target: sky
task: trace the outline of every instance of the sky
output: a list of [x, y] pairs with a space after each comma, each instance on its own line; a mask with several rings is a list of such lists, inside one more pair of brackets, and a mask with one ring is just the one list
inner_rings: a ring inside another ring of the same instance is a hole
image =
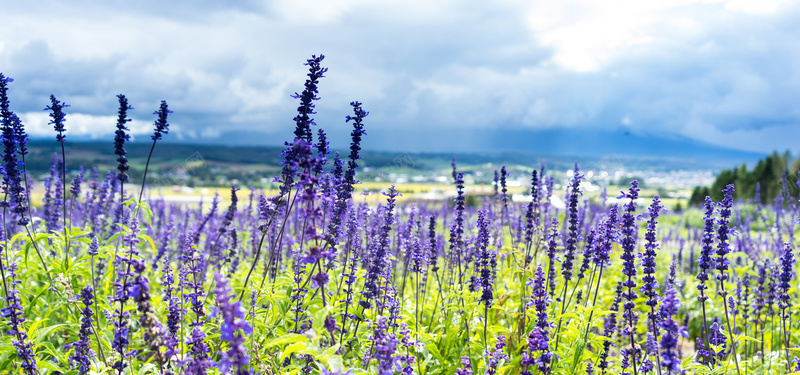
[[734, 149], [759, 152], [800, 149], [800, 2], [776, 0], [626, 0], [604, 1], [501, 0], [483, 1], [445, 0], [207, 1], [42, 1], [2, 3], [4, 23], [0, 30], [0, 71], [16, 80], [10, 86], [11, 109], [21, 115], [33, 136], [54, 136], [44, 108], [51, 93], [68, 104], [67, 136], [107, 139], [113, 134], [119, 93], [126, 94], [132, 106], [130, 129], [140, 139], [148, 139], [160, 100], [166, 100], [172, 110], [170, 139], [281, 145], [293, 132], [297, 102], [290, 94], [302, 91], [307, 70], [303, 63], [313, 55], [324, 54], [323, 66], [330, 69], [319, 83], [316, 122], [329, 133], [334, 147], [347, 147], [349, 102], [359, 100], [367, 111], [365, 148], [446, 151], [480, 146], [482, 134], [528, 131], [617, 132], [700, 141]]

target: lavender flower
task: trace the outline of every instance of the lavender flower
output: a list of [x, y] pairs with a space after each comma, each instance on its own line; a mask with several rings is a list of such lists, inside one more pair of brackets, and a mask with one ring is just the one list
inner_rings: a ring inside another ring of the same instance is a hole
[[65, 135], [63, 134], [66, 130], [64, 124], [66, 116], [62, 109], [70, 106], [62, 102], [58, 101], [54, 95], [50, 95], [51, 105], [47, 106], [44, 110], [47, 111], [51, 111], [50, 116], [51, 120], [49, 124], [54, 125], [54, 130], [58, 133], [56, 137], [58, 142], [64, 143], [65, 139]]
[[80, 187], [84, 177], [84, 172], [82, 166], [78, 174], [76, 174], [73, 180], [70, 188], [70, 192], [75, 199], [79, 198], [81, 193], [81, 189]]
[[315, 145], [318, 151], [318, 157], [319, 163], [315, 166], [314, 171], [318, 175], [324, 172], [324, 167], [327, 163], [327, 155], [330, 154], [329, 141], [328, 143], [326, 134], [323, 129], [318, 129], [318, 141]]
[[[617, 324], [616, 320], [618, 311], [622, 296], [622, 284], [620, 281], [616, 287], [615, 297], [610, 308], [611, 313], [606, 316], [604, 320], [604, 327], [603, 336], [611, 338], [616, 330]], [[603, 340], [603, 350], [598, 367], [602, 370], [601, 375], [605, 374], [609, 366], [607, 359], [609, 354], [610, 348], [613, 344], [613, 341], [609, 340]]]
[[160, 106], [159, 110], [153, 112], [154, 115], [158, 115], [157, 119], [154, 123], [154, 134], [150, 137], [154, 141], [161, 140], [164, 134], [168, 134], [169, 128], [169, 124], [167, 120], [169, 114], [174, 112], [168, 109], [168, 105], [166, 101], [162, 100]]
[[127, 172], [129, 169], [126, 151], [124, 147], [126, 141], [130, 139], [130, 136], [126, 133], [129, 129], [125, 125], [132, 120], [127, 117], [127, 111], [134, 108], [128, 105], [127, 99], [123, 94], [117, 95], [120, 106], [118, 113], [117, 129], [115, 132], [115, 153], [118, 157], [117, 158], [118, 165], [117, 168], [119, 181], [123, 183], [128, 181], [128, 177]]
[[[360, 144], [362, 137], [365, 133], [363, 127], [363, 119], [369, 114], [361, 108], [361, 103], [355, 101], [350, 103], [354, 111], [354, 116], [346, 116], [346, 122], [353, 121], [354, 128], [351, 134], [352, 141], [351, 142], [348, 167], [341, 182], [337, 187], [336, 201], [334, 204], [334, 212], [325, 237], [327, 244], [331, 249], [331, 253], [336, 254], [336, 244], [341, 225], [341, 219], [348, 207], [348, 202], [351, 198], [354, 190], [354, 186], [359, 182], [355, 180], [355, 174], [358, 167], [357, 161], [361, 158], [359, 153], [361, 149]], [[335, 167], [340, 168], [338, 164]]]
[[473, 375], [472, 367], [471, 362], [469, 356], [462, 356], [461, 359], [461, 367], [456, 369], [455, 375]]
[[630, 343], [633, 347], [629, 352], [633, 368], [636, 368], [636, 353], [634, 336], [637, 319], [634, 309], [637, 296], [634, 290], [636, 283], [633, 278], [636, 276], [635, 258], [634, 254], [636, 235], [636, 229], [634, 213], [636, 209], [636, 201], [639, 192], [638, 181], [635, 180], [631, 182], [631, 186], [628, 193], [623, 192], [619, 198], [625, 198], [630, 200], [625, 205], [622, 220], [622, 246], [623, 253], [621, 256], [623, 263], [623, 274], [628, 278], [623, 282], [622, 286], [627, 288], [627, 293], [623, 291], [622, 296], [625, 300], [624, 305], [623, 319], [627, 322], [626, 326], [622, 333], [630, 337]]
[[330, 370], [326, 368], [322, 367], [320, 375], [352, 375], [351, 371], [349, 370]]
[[508, 174], [505, 166], [502, 166], [501, 169], [500, 176], [501, 196], [501, 200], [503, 204], [503, 209], [506, 215], [508, 213], [508, 198], [507, 191], [508, 191], [506, 183], [507, 176]]
[[296, 123], [295, 138], [302, 139], [309, 143], [313, 141], [312, 136], [311, 125], [316, 125], [310, 115], [315, 114], [313, 101], [319, 100], [317, 87], [319, 78], [323, 78], [328, 69], [320, 66], [325, 55], [316, 56], [312, 54], [312, 58], [307, 60], [304, 65], [309, 66], [308, 78], [305, 83], [305, 88], [302, 94], [293, 93], [292, 98], [296, 99], [300, 99], [301, 104], [298, 108], [298, 115], [293, 119]]
[[168, 258], [164, 258], [162, 268], [162, 290], [164, 293], [164, 300], [167, 305], [167, 330], [168, 336], [165, 340], [166, 351], [164, 356], [168, 359], [178, 353], [177, 348], [181, 318], [186, 311], [181, 307], [180, 298], [173, 294], [175, 281], [172, 268], [170, 266]]
[[94, 302], [94, 295], [92, 285], [87, 285], [82, 291], [80, 295], [80, 299], [84, 306], [81, 312], [81, 325], [78, 339], [75, 343], [69, 344], [76, 349], [70, 359], [78, 369], [79, 374], [83, 375], [88, 374], [91, 367], [89, 356], [90, 350], [91, 352], [89, 335], [92, 333], [93, 315], [94, 315], [91, 306]]
[[493, 273], [496, 262], [495, 253], [488, 248], [490, 239], [489, 226], [486, 216], [486, 210], [480, 210], [478, 213], [478, 234], [477, 243], [479, 255], [476, 259], [476, 270], [480, 273], [479, 284], [483, 291], [480, 300], [484, 304], [486, 309], [490, 308], [493, 303]]
[[647, 299], [646, 304], [651, 307], [652, 313], [656, 309], [658, 294], [657, 290], [659, 286], [655, 276], [655, 272], [657, 251], [660, 247], [656, 238], [656, 226], [658, 222], [658, 216], [663, 207], [660, 203], [659, 196], [655, 194], [652, 203], [648, 209], [649, 219], [647, 223], [645, 237], [645, 251], [642, 255], [643, 278], [642, 279], [643, 284], [640, 291]]
[[[552, 359], [554, 354], [550, 351], [548, 341], [549, 329], [554, 326], [549, 320], [547, 312], [547, 307], [551, 300], [548, 295], [545, 288], [545, 277], [541, 266], [538, 266], [532, 281], [533, 289], [530, 302], [527, 304], [533, 306], [536, 313], [536, 324], [534, 328], [528, 336], [527, 351], [522, 354], [522, 361], [519, 363], [525, 368], [519, 374], [531, 374], [528, 370], [528, 366], [536, 366], [540, 372], [545, 374], [550, 371]], [[541, 352], [538, 358], [534, 358], [534, 352]]]
[[604, 268], [610, 265], [610, 256], [613, 249], [613, 243], [618, 240], [617, 222], [618, 204], [615, 204], [610, 207], [608, 216], [601, 222], [599, 237], [601, 238], [601, 242], [596, 247], [594, 254], [594, 260], [596, 265]]
[[28, 217], [24, 214], [28, 211], [27, 202], [27, 194], [21, 180], [25, 177], [21, 169], [21, 163], [17, 157], [18, 145], [15, 133], [15, 128], [20, 126], [18, 117], [14, 113], [9, 110], [9, 102], [7, 92], [7, 83], [14, 81], [0, 74], [0, 119], [2, 122], [2, 141], [4, 146], [3, 161], [3, 184], [2, 188], [5, 199], [0, 203], [0, 207], [4, 208], [11, 207], [13, 213], [17, 219], [17, 224], [23, 226], [29, 223]]
[[792, 251], [791, 244], [788, 242], [784, 244], [784, 249], [780, 259], [780, 273], [778, 279], [778, 306], [781, 310], [781, 318], [783, 327], [784, 343], [787, 361], [787, 371], [789, 368], [789, 342], [791, 333], [787, 329], [787, 320], [789, 320], [791, 313], [787, 314], [786, 310], [791, 307], [791, 298], [789, 295], [789, 290], [791, 287], [791, 283], [793, 276], [793, 270], [796, 263], [795, 257]]
[[578, 199], [581, 194], [580, 187], [580, 182], [583, 178], [576, 163], [573, 173], [573, 176], [570, 184], [569, 203], [569, 232], [565, 249], [565, 256], [562, 265], [562, 275], [565, 281], [564, 294], [566, 296], [566, 288], [572, 274], [574, 255], [579, 238], [578, 217]]
[[456, 208], [455, 218], [452, 231], [451, 232], [451, 241], [453, 254], [451, 256], [455, 257], [457, 262], [459, 275], [459, 284], [463, 283], [463, 273], [461, 261], [462, 261], [462, 249], [461, 249], [464, 230], [464, 217], [465, 203], [464, 188], [463, 173], [458, 173], [455, 181], [456, 187], [455, 210]]
[[497, 341], [494, 347], [493, 351], [489, 352], [488, 349], [485, 353], [487, 360], [485, 375], [496, 375], [498, 367], [503, 360], [508, 361], [509, 357], [502, 351], [506, 345], [505, 341], [506, 337], [502, 335], [497, 337]]
[[15, 140], [16, 140], [19, 153], [22, 157], [23, 164], [26, 155], [28, 154], [27, 143], [29, 139], [28, 135], [25, 131], [23, 124], [17, 115], [12, 113], [11, 118], [12, 127], [14, 130]]
[[713, 211], [714, 207], [713, 202], [708, 195], [705, 199], [705, 209], [703, 238], [702, 240], [703, 244], [700, 255], [697, 261], [700, 271], [696, 278], [700, 281], [697, 287], [697, 289], [701, 292], [697, 299], [702, 303], [709, 298], [702, 293], [709, 288], [704, 283], [709, 279], [708, 272], [713, 266], [713, 262], [712, 253], [713, 249], [712, 245], [714, 238], [714, 226]]
[[194, 326], [192, 330], [190, 338], [186, 342], [189, 348], [189, 352], [190, 356], [183, 361], [184, 374], [189, 375], [206, 375], [208, 369], [214, 367], [214, 361], [210, 359], [208, 346], [205, 343], [205, 335], [200, 326]]
[[235, 192], [239, 190], [233, 184], [231, 187], [231, 202], [220, 226], [219, 231], [221, 233], [225, 233], [233, 221], [235, 213], [237, 208], [238, 198]]
[[719, 205], [719, 212], [720, 216], [718, 220], [717, 234], [718, 242], [716, 253], [716, 268], [719, 272], [716, 278], [720, 283], [720, 289], [718, 292], [724, 299], [727, 294], [724, 288], [724, 282], [729, 278], [725, 272], [728, 270], [729, 261], [727, 256], [730, 252], [729, 236], [736, 233], [730, 230], [729, 225], [733, 200], [732, 196], [734, 191], [734, 185], [730, 184], [723, 190], [724, 196], [722, 201]]
[[531, 202], [527, 203], [525, 218], [526, 216], [526, 229], [525, 233], [526, 253], [525, 266], [527, 266], [532, 260], [529, 254], [533, 239], [534, 229], [538, 224], [538, 218], [534, 221], [534, 215], [538, 215], [538, 192], [539, 184], [537, 170], [533, 170], [531, 182]]
[[678, 336], [689, 337], [685, 327], [680, 327], [674, 318], [680, 308], [680, 304], [674, 284], [668, 283], [664, 297], [661, 298], [660, 312], [664, 319], [659, 322], [659, 326], [664, 332], [660, 339], [661, 359], [661, 364], [668, 374], [680, 374], [682, 370], [680, 366], [681, 362], [678, 350]]
[[717, 292], [722, 298], [725, 311], [725, 316], [731, 342], [730, 350], [731, 350], [738, 373], [740, 373], [736, 351], [736, 347], [733, 341], [733, 337], [734, 333], [730, 321], [727, 300], [726, 301], [727, 292], [725, 288], [725, 282], [728, 278], [726, 272], [728, 269], [729, 261], [727, 256], [730, 252], [729, 236], [736, 234], [729, 227], [730, 217], [732, 213], [731, 209], [733, 202], [734, 185], [730, 184], [723, 190], [724, 196], [722, 201], [719, 205], [719, 215], [717, 233], [718, 243], [716, 251], [716, 267], [719, 273], [716, 277], [718, 284], [718, 288]]
[[219, 316], [221, 320], [220, 330], [221, 338], [229, 343], [229, 349], [222, 353], [222, 358], [219, 362], [219, 368], [222, 373], [230, 373], [231, 369], [235, 369], [234, 375], [249, 375], [254, 373], [249, 367], [249, 357], [246, 349], [244, 345], [245, 339], [245, 335], [252, 333], [252, 328], [247, 322], [244, 308], [241, 306], [241, 302], [237, 300], [225, 277], [220, 272], [216, 272], [214, 277], [215, 283], [215, 293], [217, 297], [217, 308], [211, 316]]
[[398, 341], [393, 334], [389, 332], [387, 324], [387, 317], [383, 316], [379, 316], [373, 330], [372, 339], [374, 343], [372, 353], [365, 360], [375, 359], [377, 363], [376, 375], [394, 375], [395, 369], [399, 364], [398, 359], [395, 355], [398, 343]]
[[387, 203], [384, 224], [381, 228], [377, 251], [373, 256], [365, 278], [363, 297], [360, 303], [363, 308], [370, 308], [372, 305], [370, 301], [377, 298], [380, 294], [379, 282], [385, 270], [387, 262], [387, 254], [389, 246], [389, 237], [394, 219], [393, 211], [395, 206], [396, 198], [401, 195], [392, 184], [388, 193], [384, 193], [387, 197]]
[[[4, 269], [2, 260], [0, 263], [0, 269], [4, 281], [9, 278], [11, 281], [7, 287], [4, 283], [4, 287], [6, 294], [5, 298], [7, 306], [0, 310], [0, 317], [8, 320], [7, 324], [9, 328], [6, 332], [7, 335], [16, 336], [11, 341], [17, 352], [17, 356], [20, 360], [22, 369], [29, 375], [38, 374], [38, 370], [36, 358], [26, 332], [21, 325], [26, 320], [22, 315], [22, 301], [19, 296], [20, 292], [15, 287], [21, 283], [17, 278], [16, 272], [17, 268], [15, 263], [8, 264], [8, 275], [5, 274], [6, 269]], [[6, 250], [4, 245], [0, 245], [0, 256], [6, 257], [2, 253]], [[0, 241], [4, 241], [5, 235], [0, 230]], [[0, 81], [2, 81], [3, 76], [0, 76]]]
[[555, 253], [557, 249], [558, 229], [558, 220], [555, 216], [553, 219], [552, 217], [551, 233], [548, 239], [548, 244], [547, 255], [549, 262], [547, 278], [547, 283], [549, 291], [549, 295], [554, 298], [555, 292], [556, 287], [555, 282], [555, 262], [556, 260]]

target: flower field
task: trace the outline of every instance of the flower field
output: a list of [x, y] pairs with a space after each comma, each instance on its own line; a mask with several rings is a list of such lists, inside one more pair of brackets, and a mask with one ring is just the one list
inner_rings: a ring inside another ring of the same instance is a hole
[[[467, 204], [463, 175], [454, 159], [451, 180], [455, 202], [399, 203], [395, 186], [385, 186], [380, 204], [358, 203], [360, 150], [371, 125], [363, 103], [351, 102], [351, 141], [347, 155], [332, 152], [324, 131], [313, 120], [318, 85], [326, 72], [321, 55], [307, 60], [308, 78], [301, 93], [292, 96], [299, 101], [293, 138], [286, 143], [276, 192], [233, 186], [224, 206], [218, 198], [199, 204], [168, 203], [147, 193], [147, 165], [143, 181], [128, 181], [129, 102], [121, 94], [114, 142], [109, 141], [109, 157], [118, 161], [116, 171], [67, 171], [69, 122], [68, 105], [51, 95], [47, 106], [62, 153], [54, 158], [41, 203], [32, 201], [25, 163], [27, 137], [23, 123], [12, 110], [12, 80], [0, 74], [0, 113], [4, 150], [0, 273], [2, 277], [0, 365], [3, 374], [629, 374], [786, 374], [800, 370], [800, 315], [796, 313], [799, 200], [787, 187], [775, 202], [733, 201], [735, 186], [725, 187], [723, 200], [677, 213], [666, 212], [658, 196], [641, 196], [637, 180], [614, 201], [582, 196], [582, 172], [576, 164], [566, 190], [557, 191], [546, 167], [532, 167], [527, 203], [511, 202], [505, 166], [496, 172], [494, 193], [474, 207]], [[168, 133], [170, 109], [164, 101], [154, 113], [151, 156]], [[565, 210], [548, 204], [554, 194], [565, 199]]]

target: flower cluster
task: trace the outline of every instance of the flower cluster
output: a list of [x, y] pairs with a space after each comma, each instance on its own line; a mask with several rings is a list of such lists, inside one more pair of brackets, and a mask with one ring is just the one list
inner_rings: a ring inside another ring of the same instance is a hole
[[131, 138], [126, 132], [130, 130], [127, 127], [127, 123], [131, 121], [127, 114], [128, 110], [134, 109], [129, 105], [126, 96], [121, 94], [117, 96], [119, 103], [118, 119], [115, 134], [115, 153], [118, 157], [117, 158], [118, 165], [117, 168], [119, 181], [123, 183], [128, 181], [128, 177], [127, 172], [129, 168], [127, 157], [127, 153], [125, 149], [125, 142]]
[[249, 357], [246, 349], [244, 345], [245, 339], [245, 335], [252, 333], [252, 328], [247, 322], [246, 317], [246, 313], [240, 302], [234, 300], [235, 296], [232, 290], [228, 284], [228, 281], [222, 273], [217, 272], [214, 277], [215, 287], [215, 293], [217, 300], [217, 308], [211, 315], [221, 317], [220, 334], [220, 338], [228, 342], [229, 349], [222, 354], [222, 358], [219, 362], [219, 369], [224, 373], [228, 373], [233, 369], [235, 375], [250, 375], [254, 373], [249, 367]]

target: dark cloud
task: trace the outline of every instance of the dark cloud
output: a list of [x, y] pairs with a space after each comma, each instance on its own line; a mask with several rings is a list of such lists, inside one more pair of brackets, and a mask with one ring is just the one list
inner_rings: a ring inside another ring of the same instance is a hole
[[[800, 124], [800, 110], [794, 102], [800, 89], [798, 36], [800, 5], [780, 3], [772, 10], [769, 2], [688, 2], [677, 7], [656, 2], [630, 2], [614, 10], [590, 1], [577, 1], [568, 6], [545, 1], [459, 2], [284, 1], [227, 3], [204, 1], [170, 4], [148, 0], [140, 2], [81, 3], [42, 2], [5, 7], [10, 23], [0, 33], [0, 63], [4, 73], [18, 80], [11, 86], [14, 109], [20, 113], [42, 111], [51, 92], [71, 104], [71, 111], [93, 116], [114, 116], [117, 93], [126, 93], [136, 108], [135, 119], [145, 124], [152, 121], [150, 113], [163, 98], [174, 108], [177, 127], [189, 138], [216, 135], [220, 130], [271, 134], [263, 143], [279, 145], [291, 130], [296, 102], [289, 95], [302, 90], [306, 72], [301, 63], [312, 54], [324, 53], [330, 71], [321, 83], [317, 122], [329, 129], [333, 140], [346, 142], [345, 116], [351, 112], [347, 102], [360, 99], [370, 112], [370, 126], [376, 127], [376, 146], [412, 144], [421, 130], [436, 129], [437, 133], [502, 130], [583, 129], [625, 129], [640, 134], [690, 137], [738, 148], [763, 151], [797, 146], [774, 135]], [[424, 145], [428, 148], [454, 149], [442, 139]], [[392, 131], [408, 133], [401, 137], [388, 136]]]

